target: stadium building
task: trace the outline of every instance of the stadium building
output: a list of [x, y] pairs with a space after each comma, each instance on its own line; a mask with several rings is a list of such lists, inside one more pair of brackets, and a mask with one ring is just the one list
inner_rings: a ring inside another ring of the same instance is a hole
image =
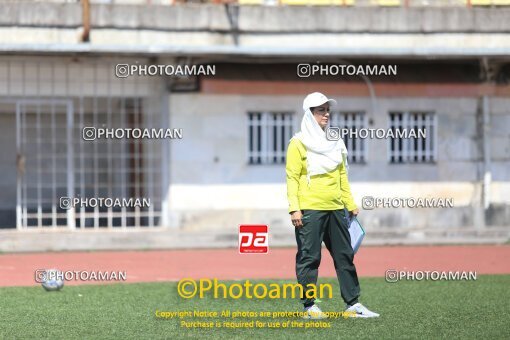
[[[341, 128], [349, 151], [351, 187], [367, 230], [380, 242], [429, 242], [471, 238], [472, 242], [497, 239], [510, 233], [510, 23], [509, 2], [449, 2], [381, 1], [373, 3], [350, 1], [281, 1], [279, 5], [258, 1], [223, 4], [172, 4], [162, 1], [141, 7], [141, 1], [91, 2], [90, 6], [62, 1], [4, 3], [0, 21], [0, 134], [1, 138], [0, 227], [6, 229], [4, 250], [29, 248], [28, 239], [50, 239], [57, 230], [63, 241], [52, 244], [53, 250], [74, 246], [68, 241], [86, 229], [106, 232], [110, 238], [128, 237], [130, 242], [94, 243], [94, 235], [83, 247], [162, 247], [175, 231], [191, 233], [214, 232], [228, 242], [236, 239], [239, 223], [267, 223], [282, 244], [294, 242], [287, 207], [285, 176], [285, 152], [288, 141], [300, 128], [303, 96], [317, 90], [339, 101], [331, 115], [331, 125]], [[173, 138], [137, 138], [87, 135], [85, 128], [101, 131], [112, 128], [180, 131]], [[150, 198], [150, 205], [94, 205], [90, 198]], [[401, 129], [425, 131], [426, 137], [395, 136]], [[68, 199], [77, 198], [78, 206], [61, 206]], [[128, 233], [151, 229], [150, 233]]]

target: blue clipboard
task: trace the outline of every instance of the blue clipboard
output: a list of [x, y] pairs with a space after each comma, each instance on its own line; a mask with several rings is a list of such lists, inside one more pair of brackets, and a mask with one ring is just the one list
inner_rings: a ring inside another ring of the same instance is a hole
[[364, 229], [356, 217], [357, 216], [353, 216], [349, 223], [349, 230], [351, 241], [351, 246], [355, 254], [357, 252], [364, 238], [366, 233]]

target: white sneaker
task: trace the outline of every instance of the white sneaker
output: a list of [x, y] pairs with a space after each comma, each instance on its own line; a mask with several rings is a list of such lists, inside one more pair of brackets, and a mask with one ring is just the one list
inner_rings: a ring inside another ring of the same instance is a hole
[[364, 318], [377, 317], [381, 316], [379, 314], [371, 311], [364, 306], [360, 303], [356, 303], [355, 305], [349, 306], [348, 307], [345, 312], [349, 314], [350, 317], [360, 317]]
[[327, 314], [323, 313], [320, 308], [316, 305], [315, 304], [310, 307], [304, 309], [305, 313], [306, 314], [302, 317], [305, 319], [314, 319], [312, 320], [323, 319], [328, 318]]

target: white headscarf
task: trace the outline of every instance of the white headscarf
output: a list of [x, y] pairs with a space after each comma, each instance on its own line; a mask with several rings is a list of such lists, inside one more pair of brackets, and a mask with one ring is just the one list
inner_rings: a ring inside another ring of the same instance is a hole
[[310, 185], [310, 176], [321, 174], [334, 171], [343, 161], [347, 171], [348, 167], [347, 160], [347, 149], [342, 139], [334, 140], [327, 140], [325, 131], [318, 124], [309, 108], [306, 108], [301, 124], [301, 131], [295, 134], [293, 138], [296, 138], [302, 142], [306, 148], [307, 152], [307, 173], [308, 185]]

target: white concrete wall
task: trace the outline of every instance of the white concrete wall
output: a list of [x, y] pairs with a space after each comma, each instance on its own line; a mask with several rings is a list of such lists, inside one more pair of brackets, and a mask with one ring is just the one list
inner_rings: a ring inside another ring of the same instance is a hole
[[[171, 143], [170, 182], [167, 208], [172, 217], [172, 222], [185, 228], [196, 229], [212, 227], [225, 228], [241, 223], [272, 223], [277, 227], [285, 227], [288, 222], [284, 165], [248, 165], [247, 111], [275, 110], [292, 111], [296, 113], [296, 132], [302, 115], [302, 96], [260, 96], [181, 94], [171, 94], [170, 99], [170, 126], [184, 129], [184, 138]], [[373, 124], [370, 128], [388, 128], [388, 110], [419, 110], [434, 111], [438, 117], [438, 156], [436, 164], [388, 164], [387, 139], [367, 140], [368, 151], [366, 164], [351, 164], [350, 176], [353, 194], [359, 206], [363, 196], [386, 197], [434, 197], [453, 198], [455, 210], [446, 212], [442, 209], [377, 210], [364, 212], [369, 224], [378, 227], [408, 227], [415, 228], [438, 227], [463, 227], [475, 224], [474, 210], [479, 209], [481, 203], [479, 138], [476, 124], [477, 100], [472, 98], [377, 98], [377, 112], [372, 113], [369, 99], [346, 98], [333, 94], [327, 94], [339, 100], [341, 110], [365, 110]], [[500, 171], [500, 165], [510, 169], [510, 156], [507, 143], [493, 143], [494, 155], [500, 155], [494, 167], [494, 181], [491, 186], [491, 203], [510, 204], [510, 173]], [[498, 99], [491, 104], [494, 112], [502, 112], [502, 116], [495, 119], [507, 119], [503, 113], [510, 104], [510, 100]], [[495, 133], [494, 137], [509, 141], [510, 135], [501, 128], [502, 135]]]
[[[51, 45], [82, 48], [115, 47], [119, 51], [142, 46], [146, 47], [145, 52], [151, 53], [167, 46], [227, 46], [263, 48], [277, 47], [309, 49], [344, 48], [346, 54], [366, 53], [370, 55], [399, 55], [404, 48], [410, 56], [432, 50], [445, 55], [454, 48], [467, 50], [469, 54], [480, 55], [482, 50], [490, 50], [498, 56], [510, 48], [510, 42], [507, 36], [510, 8], [452, 8], [448, 7], [410, 8], [350, 7], [336, 6], [240, 6], [238, 11], [232, 11], [230, 19], [226, 7], [213, 4], [188, 4], [176, 6], [138, 6], [118, 4], [92, 4], [90, 14], [91, 26], [90, 41], [85, 47], [81, 40], [83, 28], [82, 9], [79, 3], [12, 2], [4, 4], [0, 13], [0, 41], [16, 48], [31, 48], [42, 51]], [[233, 36], [233, 32], [239, 36], [237, 45]], [[138, 0], [123, 0], [133, 2]]]

